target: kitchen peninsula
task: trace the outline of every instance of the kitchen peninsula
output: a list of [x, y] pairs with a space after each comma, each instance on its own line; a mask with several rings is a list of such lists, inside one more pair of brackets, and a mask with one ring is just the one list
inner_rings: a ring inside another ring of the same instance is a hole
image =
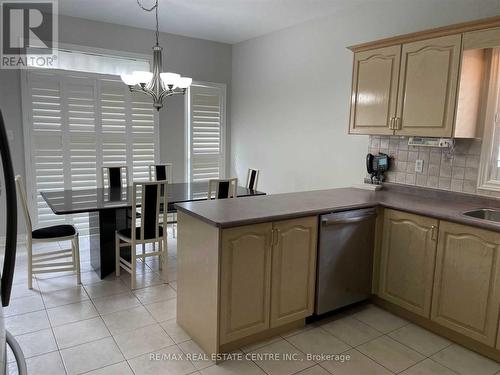
[[[376, 192], [353, 188], [347, 188], [221, 200], [177, 204], [179, 232], [178, 242], [177, 321], [206, 353], [227, 352], [273, 335], [302, 327], [306, 317], [314, 313], [316, 274], [316, 261], [319, 215], [362, 208], [376, 207], [378, 212], [372, 290], [375, 297], [400, 315], [493, 358], [500, 358], [500, 341], [497, 337], [500, 295], [500, 223], [464, 215], [468, 211], [484, 207], [500, 209], [499, 200], [422, 188], [410, 188], [388, 183], [384, 189]], [[469, 271], [478, 273], [470, 282], [460, 281], [461, 264], [466, 264]], [[412, 244], [390, 239], [402, 235], [411, 238]], [[470, 306], [486, 306], [482, 311], [472, 311]], [[454, 298], [456, 289], [462, 291], [460, 300]]]

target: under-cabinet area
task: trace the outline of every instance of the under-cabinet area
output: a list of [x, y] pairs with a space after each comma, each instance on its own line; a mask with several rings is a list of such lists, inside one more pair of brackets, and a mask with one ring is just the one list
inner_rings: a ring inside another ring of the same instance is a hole
[[304, 318], [313, 314], [314, 307], [316, 270], [317, 228], [317, 216], [219, 229], [180, 212], [178, 217], [179, 227], [178, 277], [178, 321], [197, 341], [206, 352], [217, 353], [235, 349], [247, 343], [304, 325]]
[[380, 249], [379, 278], [377, 294], [380, 298], [433, 322], [437, 323], [436, 327], [444, 327], [468, 338], [493, 348], [499, 345], [497, 340], [500, 294], [500, 234], [496, 232], [398, 211], [386, 209], [383, 213], [384, 226]]
[[[177, 321], [207, 354], [228, 352], [304, 326], [306, 318], [313, 315], [316, 321], [336, 314], [338, 308], [363, 300], [368, 300], [414, 323], [495, 360], [500, 359], [499, 323], [500, 315], [500, 227], [495, 224], [486, 224], [462, 213], [483, 201], [467, 201], [468, 196], [456, 196], [450, 193], [432, 198], [390, 190], [371, 193], [352, 188], [251, 198], [260, 208], [262, 216], [255, 209], [248, 215], [244, 210], [251, 201], [242, 202], [234, 211], [229, 201], [194, 205], [182, 204], [179, 211], [177, 301]], [[301, 196], [309, 205], [318, 205], [305, 217], [297, 202], [286, 215], [280, 211], [283, 201]], [[330, 309], [318, 310], [320, 297], [338, 301]], [[347, 244], [368, 247], [369, 251], [351, 248], [357, 255], [349, 258]], [[361, 281], [371, 276], [371, 293]], [[320, 255], [325, 249], [331, 252], [338, 251], [337, 257]], [[337, 225], [340, 236], [326, 235], [326, 228], [331, 235]], [[356, 264], [360, 265], [364, 275], [355, 274]], [[373, 271], [361, 265], [365, 262], [373, 265]], [[326, 238], [337, 243], [324, 244]], [[326, 266], [334, 268], [324, 274]], [[274, 216], [269, 212], [274, 204]]]

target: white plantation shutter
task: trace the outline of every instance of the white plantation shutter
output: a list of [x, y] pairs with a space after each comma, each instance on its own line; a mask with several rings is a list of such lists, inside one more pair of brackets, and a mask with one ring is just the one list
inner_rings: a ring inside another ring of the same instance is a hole
[[189, 137], [188, 173], [190, 181], [205, 181], [210, 179], [223, 178], [225, 174], [225, 101], [226, 100], [225, 85], [212, 84], [208, 83], [204, 84], [193, 84], [189, 89], [189, 114], [188, 119]]
[[[102, 186], [101, 169], [102, 165], [128, 165], [130, 178], [134, 180], [143, 180], [148, 178], [148, 165], [156, 162], [158, 153], [158, 116], [147, 97], [140, 94], [131, 94], [118, 77], [84, 73], [35, 70], [26, 72], [23, 90], [23, 111], [25, 111], [25, 135], [27, 176], [26, 187], [31, 206], [32, 219], [37, 227], [66, 223], [74, 223], [82, 234], [88, 233], [88, 214], [81, 214], [62, 216], [54, 215], [41, 196], [39, 192], [66, 189], [80, 190]], [[95, 201], [97, 197], [91, 195], [79, 197], [83, 200]]]

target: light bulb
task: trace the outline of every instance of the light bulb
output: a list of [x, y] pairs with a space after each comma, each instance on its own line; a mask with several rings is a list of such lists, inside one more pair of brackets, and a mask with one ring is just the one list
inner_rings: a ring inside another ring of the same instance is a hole
[[152, 72], [144, 71], [134, 71], [133, 74], [135, 81], [141, 84], [146, 84], [150, 82], [153, 77], [153, 73]]
[[121, 74], [121, 78], [122, 80], [126, 85], [133, 86], [137, 84], [137, 82], [134, 77], [133, 74]]
[[172, 86], [172, 88], [176, 88], [181, 77], [180, 75], [176, 73], [167, 72], [165, 73], [161, 73], [160, 76], [162, 81], [165, 86]]
[[186, 77], [181, 77], [178, 81], [177, 87], [184, 89], [189, 87], [192, 83], [192, 78]]

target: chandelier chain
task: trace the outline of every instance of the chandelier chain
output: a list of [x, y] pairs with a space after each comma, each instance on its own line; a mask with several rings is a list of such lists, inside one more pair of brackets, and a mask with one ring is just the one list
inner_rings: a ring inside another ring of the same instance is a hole
[[149, 12], [155, 10], [156, 28], [155, 37], [156, 41], [156, 45], [159, 45], [159, 30], [158, 11], [158, 0], [156, 0], [154, 5], [149, 8], [143, 6], [140, 2], [140, 0], [136, 0], [139, 7], [143, 10]]

